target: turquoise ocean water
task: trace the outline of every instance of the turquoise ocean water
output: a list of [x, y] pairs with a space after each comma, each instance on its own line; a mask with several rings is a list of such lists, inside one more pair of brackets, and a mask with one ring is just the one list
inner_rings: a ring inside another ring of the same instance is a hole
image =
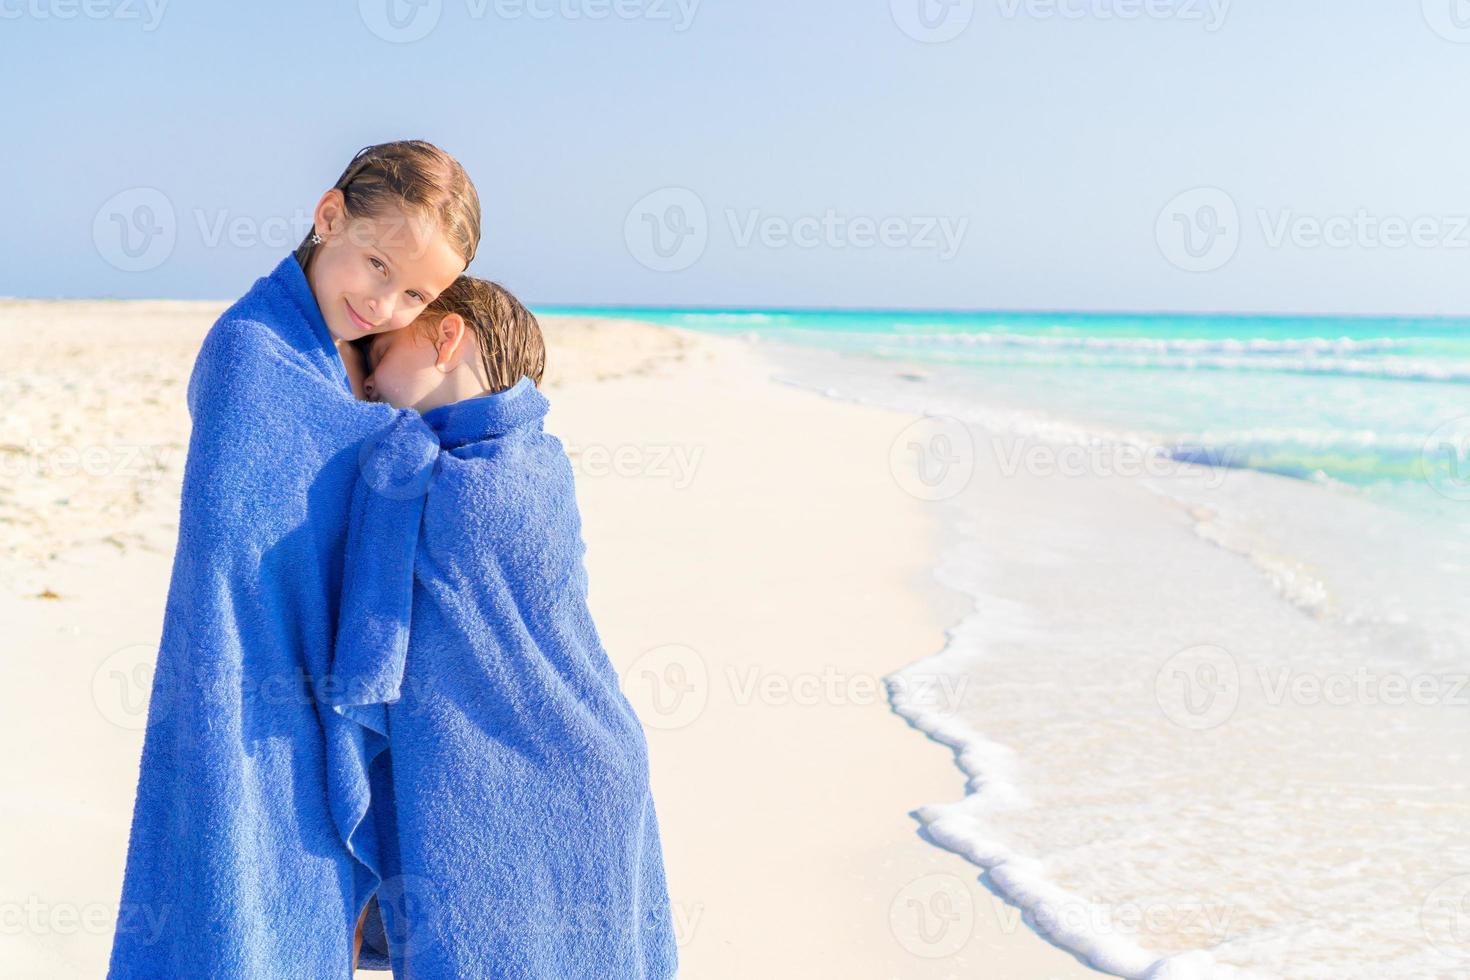
[[1014, 403], [1029, 404], [1152, 437], [1177, 447], [1181, 456], [1321, 481], [1336, 481], [1457, 522], [1470, 520], [1460, 498], [1470, 496], [1470, 465], [1461, 453], [1470, 417], [1470, 319], [1300, 316], [1081, 313], [766, 311], [608, 308], [546, 311], [617, 316], [717, 333], [743, 335], [903, 361], [965, 367], [979, 392]]
[[[967, 857], [1052, 940], [1114, 975], [1144, 979], [1279, 977], [1337, 980], [1470, 976], [1470, 543], [1470, 320], [1320, 317], [583, 309], [554, 311], [634, 319], [757, 340], [779, 379], [830, 397], [891, 408], [897, 447], [971, 444], [978, 477], [953, 497], [931, 504], [942, 528], [936, 580], [974, 601], [974, 611], [950, 628], [945, 649], [898, 672], [969, 679], [958, 704], [924, 704], [893, 696], [895, 711], [954, 752], [968, 789], [917, 810], [932, 840]], [[1145, 450], [1168, 464], [1141, 478], [1101, 469], [1066, 477], [1000, 466], [1014, 447], [1042, 445]]]

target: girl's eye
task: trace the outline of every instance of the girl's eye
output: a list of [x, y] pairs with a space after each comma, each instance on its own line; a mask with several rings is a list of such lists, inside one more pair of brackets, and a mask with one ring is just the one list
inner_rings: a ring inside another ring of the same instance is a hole
[[422, 295], [416, 291], [409, 291], [408, 295], [414, 299], [417, 303], [423, 303], [424, 299]]
[[386, 268], [381, 261], [373, 257], [369, 257], [369, 260], [375, 269], [382, 271]]

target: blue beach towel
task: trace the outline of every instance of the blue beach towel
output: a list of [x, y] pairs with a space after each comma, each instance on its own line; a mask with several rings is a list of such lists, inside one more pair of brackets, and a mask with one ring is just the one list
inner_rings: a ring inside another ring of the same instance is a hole
[[340, 627], [328, 696], [340, 724], [329, 727], [332, 811], [351, 850], [383, 883], [379, 897], [396, 977], [430, 980], [477, 977], [616, 980], [675, 976], [677, 957], [644, 733], [591, 622], [572, 469], [559, 440], [542, 430], [548, 402], [527, 377], [508, 390], [397, 418], [384, 433], [363, 443], [362, 478], [353, 495]]
[[311, 686], [330, 666], [339, 612], [344, 544], [363, 440], [388, 428], [400, 414], [387, 406], [356, 401], [303, 272], [290, 254], [213, 324], [196, 359], [186, 394], [192, 422], [175, 554], [154, 678], [109, 973], [111, 980], [179, 978], [325, 978], [349, 976], [353, 926], [374, 881], [347, 852], [328, 806], [326, 714]]

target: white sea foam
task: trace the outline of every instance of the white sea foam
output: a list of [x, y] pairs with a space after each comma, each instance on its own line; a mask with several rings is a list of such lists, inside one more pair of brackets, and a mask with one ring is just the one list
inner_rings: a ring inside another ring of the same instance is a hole
[[1004, 347], [1064, 350], [1178, 353], [1285, 354], [1340, 355], [1384, 352], [1409, 346], [1407, 341], [1394, 338], [1326, 338], [1320, 337], [1275, 339], [1265, 338], [1170, 338], [1126, 336], [1069, 336], [967, 331], [963, 332], [914, 332], [893, 336], [896, 341], [915, 345], [948, 344], [972, 347]]
[[[1245, 471], [1221, 489], [1204, 466], [1183, 465], [1175, 472], [1132, 482], [1108, 479], [1038, 481], [1022, 473], [945, 504], [950, 541], [936, 578], [975, 602], [938, 654], [900, 671], [949, 672], [972, 679], [960, 710], [913, 701], [914, 685], [892, 685], [894, 711], [955, 753], [967, 795], [917, 810], [931, 839], [971, 860], [1040, 933], [1111, 974], [1150, 978], [1276, 976], [1346, 980], [1460, 975], [1470, 963], [1433, 944], [1421, 908], [1437, 883], [1465, 867], [1447, 847], [1470, 804], [1465, 745], [1470, 729], [1454, 703], [1301, 702], [1291, 682], [1359, 673], [1430, 680], [1465, 670], [1462, 549], [1324, 477], [1327, 486]], [[1270, 453], [1281, 445], [1410, 455], [1415, 445], [1401, 434], [1296, 426], [1203, 429], [1183, 437], [1075, 420], [1041, 408], [1002, 404], [958, 387], [938, 368], [919, 384], [895, 377], [892, 365], [837, 358], [803, 365], [778, 379], [846, 400], [962, 419], [983, 431], [1057, 445], [1113, 445], [1155, 450], [1184, 440]], [[1239, 673], [1233, 717], [1202, 732], [1162, 724], [1137, 684], [1169, 652], [1199, 641], [1223, 644]], [[1131, 907], [1164, 908], [1181, 919], [1155, 931], [1120, 925], [1117, 916]], [[958, 515], [991, 514], [980, 531]]]
[[[1077, 368], [1114, 369], [1122, 368], [1164, 371], [1201, 372], [1273, 373], [1405, 381], [1470, 382], [1470, 368], [1462, 363], [1403, 356], [1362, 357], [1338, 356], [1235, 355], [1226, 353], [1160, 352], [1132, 352], [1122, 349], [1101, 348], [1097, 350], [1083, 346], [1058, 348], [1067, 355], [1061, 358], [1056, 350], [1034, 345], [1015, 345], [1016, 352], [1006, 357], [1003, 363], [1037, 367], [1061, 365]], [[872, 347], [875, 352], [890, 357], [917, 356], [919, 344], [902, 345], [901, 338], [889, 337]], [[928, 353], [935, 358], [953, 362], [967, 359], [947, 345], [931, 346]], [[986, 347], [982, 344], [958, 345], [971, 348]]]
[[895, 673], [888, 686], [894, 711], [932, 739], [951, 748], [966, 779], [966, 796], [958, 801], [920, 806], [918, 814], [932, 840], [983, 869], [1000, 894], [1022, 911], [1031, 927], [1103, 972], [1137, 980], [1248, 980], [1265, 976], [1220, 963], [1205, 950], [1164, 957], [1146, 949], [1112, 924], [1112, 910], [1059, 887], [1048, 875], [1042, 861], [1017, 852], [997, 838], [986, 820], [1001, 811], [1025, 809], [1030, 806], [1016, 773], [1015, 752], [994, 741], [949, 709], [929, 704], [916, 695], [924, 686], [904, 680], [910, 674], [984, 675], [985, 646], [1012, 637], [1035, 637], [1042, 628], [1023, 608], [977, 590], [973, 576], [978, 551], [973, 540], [967, 539], [953, 548], [934, 572], [940, 584], [973, 598], [973, 610], [947, 633], [944, 649]]
[[[1206, 507], [1194, 507], [1190, 512], [1198, 536], [1236, 554], [1244, 556], [1263, 573], [1280, 595], [1307, 614], [1320, 618], [1334, 613], [1334, 600], [1325, 582], [1305, 563], [1292, 557], [1280, 554], [1221, 523], [1218, 512]], [[1156, 484], [1144, 484], [1159, 493]]]

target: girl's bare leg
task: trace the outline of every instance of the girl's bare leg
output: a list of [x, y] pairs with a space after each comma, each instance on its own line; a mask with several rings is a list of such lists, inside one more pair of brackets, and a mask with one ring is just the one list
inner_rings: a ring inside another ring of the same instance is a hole
[[362, 912], [357, 923], [354, 938], [354, 945], [352, 963], [352, 968], [355, 974], [358, 959], [363, 938], [363, 931], [367, 910], [366, 906]]

